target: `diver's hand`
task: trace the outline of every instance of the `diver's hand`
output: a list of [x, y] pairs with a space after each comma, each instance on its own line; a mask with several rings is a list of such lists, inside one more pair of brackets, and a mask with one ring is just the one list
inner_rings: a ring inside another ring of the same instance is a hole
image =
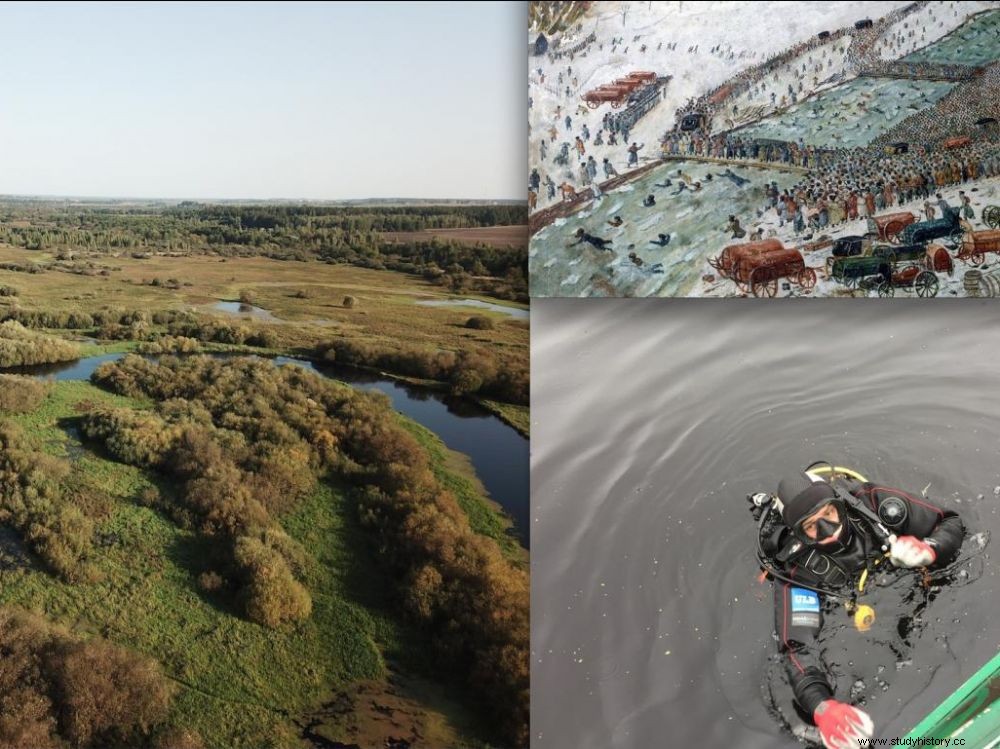
[[936, 560], [936, 552], [931, 545], [913, 536], [902, 536], [895, 539], [890, 545], [889, 558], [893, 565], [897, 567], [914, 568], [928, 566]]
[[831, 699], [824, 701], [817, 706], [813, 714], [813, 719], [819, 729], [825, 749], [856, 749], [862, 739], [870, 739], [873, 734], [874, 726], [869, 716], [863, 711], [850, 705]]

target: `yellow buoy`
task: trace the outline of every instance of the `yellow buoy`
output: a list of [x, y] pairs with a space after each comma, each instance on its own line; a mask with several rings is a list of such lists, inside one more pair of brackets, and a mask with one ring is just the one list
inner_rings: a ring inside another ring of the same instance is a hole
[[873, 608], [867, 605], [859, 605], [854, 614], [854, 621], [857, 631], [864, 632], [870, 629], [875, 620], [875, 613]]

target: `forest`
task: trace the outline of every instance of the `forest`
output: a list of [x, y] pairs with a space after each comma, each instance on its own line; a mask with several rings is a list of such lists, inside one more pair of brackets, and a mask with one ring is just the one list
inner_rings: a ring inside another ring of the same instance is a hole
[[389, 269], [420, 275], [454, 291], [476, 290], [505, 299], [527, 300], [527, 247], [497, 247], [473, 241], [429, 236], [426, 240], [398, 243], [387, 233], [516, 225], [527, 224], [526, 206], [506, 204], [473, 206], [337, 207], [306, 205], [206, 205], [190, 203], [135, 206], [111, 204], [85, 207], [46, 202], [10, 201], [0, 204], [0, 245], [54, 253], [57, 260], [69, 260], [74, 253], [116, 256], [123, 253], [141, 256], [148, 253], [209, 253], [227, 256], [262, 256], [276, 259], [350, 264], [377, 269]]

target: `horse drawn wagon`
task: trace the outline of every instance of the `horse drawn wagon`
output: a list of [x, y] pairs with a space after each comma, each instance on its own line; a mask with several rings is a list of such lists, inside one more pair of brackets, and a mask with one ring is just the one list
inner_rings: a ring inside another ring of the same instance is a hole
[[961, 239], [963, 232], [958, 211], [954, 209], [947, 211], [942, 218], [909, 224], [898, 235], [898, 241], [904, 244], [912, 244], [925, 243], [932, 240], [946, 238], [956, 242]]
[[834, 241], [831, 251], [831, 257], [843, 257], [856, 256], [865, 254], [866, 247], [869, 243], [869, 238], [865, 236], [851, 235], [838, 238]]
[[937, 295], [939, 286], [938, 278], [933, 271], [922, 268], [915, 264], [910, 264], [899, 270], [894, 270], [877, 286], [876, 290], [879, 297], [893, 297], [897, 288], [913, 293], [922, 298], [929, 298]]
[[955, 258], [973, 265], [979, 265], [985, 262], [985, 255], [989, 252], [1000, 252], [1000, 230], [996, 229], [967, 232], [964, 237]]
[[784, 278], [806, 290], [813, 288], [817, 280], [815, 270], [806, 266], [802, 253], [796, 249], [783, 247], [759, 253], [744, 255], [737, 260], [732, 277], [738, 287], [743, 291], [748, 291], [755, 297], [773, 297], [777, 295], [779, 280]]
[[785, 278], [805, 289], [811, 289], [816, 284], [816, 272], [811, 268], [806, 267], [802, 253], [795, 248], [785, 248], [779, 239], [771, 239], [726, 246], [720, 255], [709, 260], [709, 264], [724, 278], [731, 278], [741, 291], [751, 293], [755, 296], [775, 297], [777, 293], [779, 279]]
[[875, 235], [878, 239], [891, 242], [898, 241], [897, 237], [905, 228], [916, 222], [917, 218], [912, 212], [898, 212], [895, 213], [869, 217], [867, 221], [869, 233]]
[[876, 291], [879, 297], [893, 297], [899, 288], [923, 298], [937, 296], [939, 284], [936, 272], [953, 272], [953, 262], [946, 249], [938, 245], [915, 244], [911, 245], [879, 245], [872, 248], [870, 255], [833, 258], [830, 267], [830, 276], [850, 289], [859, 288], [865, 291]]
[[760, 241], [730, 245], [724, 248], [720, 255], [708, 260], [711, 267], [718, 271], [721, 276], [725, 278], [732, 277], [738, 264], [742, 258], [749, 257], [784, 249], [780, 240], [772, 238]]
[[595, 109], [604, 103], [610, 103], [612, 108], [617, 109], [627, 102], [631, 94], [638, 89], [656, 81], [657, 77], [656, 73], [645, 71], [636, 71], [616, 80], [612, 83], [602, 85], [591, 91], [585, 93], [582, 98], [590, 109]]
[[602, 103], [610, 103], [613, 108], [620, 108], [627, 100], [630, 94], [635, 87], [629, 84], [605, 84], [597, 88], [584, 94], [583, 99], [589, 108], [594, 109], [598, 108]]
[[886, 258], [868, 255], [869, 256], [847, 256], [832, 258], [829, 265], [829, 276], [849, 289], [862, 288], [873, 288], [880, 284], [890, 277], [892, 273], [892, 265]]

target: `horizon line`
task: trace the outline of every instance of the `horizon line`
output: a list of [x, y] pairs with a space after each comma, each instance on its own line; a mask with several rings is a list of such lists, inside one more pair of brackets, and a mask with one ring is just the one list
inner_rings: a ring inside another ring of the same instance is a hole
[[30, 199], [55, 201], [59, 200], [100, 201], [190, 202], [251, 202], [271, 203], [275, 202], [316, 203], [388, 202], [411, 203], [421, 202], [442, 204], [460, 202], [473, 203], [496, 203], [527, 202], [527, 198], [453, 198], [383, 197], [347, 198], [290, 198], [286, 197], [252, 198], [236, 198], [216, 197], [208, 198], [186, 197], [116, 196], [74, 195], [18, 193], [0, 193], [0, 201], [8, 199]]

